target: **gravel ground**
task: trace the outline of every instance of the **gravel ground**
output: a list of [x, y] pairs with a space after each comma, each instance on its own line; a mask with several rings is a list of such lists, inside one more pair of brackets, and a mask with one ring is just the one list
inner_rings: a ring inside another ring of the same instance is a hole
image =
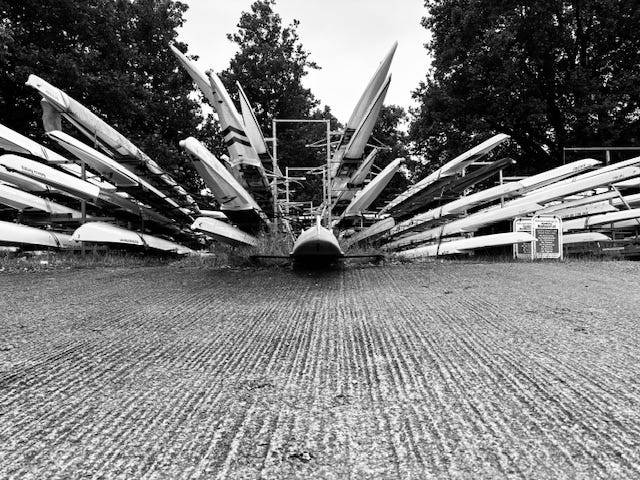
[[534, 264], [453, 262], [345, 268], [339, 271], [310, 274], [281, 268], [240, 270], [168, 267], [88, 269], [0, 274], [0, 478], [30, 479], [117, 478], [404, 478], [589, 478], [640, 478], [640, 264], [620, 261]]

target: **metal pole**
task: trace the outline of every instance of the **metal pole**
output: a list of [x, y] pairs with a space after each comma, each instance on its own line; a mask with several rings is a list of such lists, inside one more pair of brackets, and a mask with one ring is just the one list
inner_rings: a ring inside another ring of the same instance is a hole
[[[81, 223], [83, 226], [86, 222], [86, 202], [83, 198], [81, 201]], [[83, 181], [86, 181], [86, 168], [84, 160], [81, 160], [81, 177]], [[81, 242], [81, 254], [84, 258], [86, 252], [85, 251], [85, 242]]]
[[323, 203], [325, 206], [328, 205], [328, 200], [327, 179], [327, 168], [325, 165], [322, 169], [322, 177], [323, 197]]
[[[326, 147], [327, 151], [326, 174], [323, 169], [323, 202], [325, 203], [328, 213], [328, 224], [330, 225], [332, 220], [330, 208], [331, 204], [330, 174], [331, 162], [331, 131], [330, 120], [300, 119], [272, 119], [272, 135], [273, 149], [274, 173], [277, 165], [277, 129], [276, 125], [278, 122], [287, 123], [319, 123], [324, 122], [326, 125]], [[274, 179], [274, 222], [276, 215], [275, 209], [276, 211], [275, 203], [277, 199], [277, 193], [276, 182]], [[290, 201], [287, 198], [287, 203]]]
[[327, 207], [328, 223], [327, 228], [331, 228], [332, 221], [331, 206], [332, 197], [331, 190], [331, 160], [330, 137], [331, 136], [330, 129], [330, 120], [326, 120], [326, 125], [327, 129], [326, 131], [327, 153]]
[[276, 134], [277, 124], [277, 120], [273, 118], [272, 123], [272, 131], [273, 165], [273, 172], [274, 176], [272, 184], [273, 206], [273, 215], [274, 231], [278, 232], [277, 231], [278, 227], [277, 217], [278, 209], [277, 204], [278, 200], [277, 195], [278, 195], [277, 188], [277, 171], [278, 167], [277, 152], [277, 138]]
[[[499, 171], [499, 184], [502, 185], [503, 185], [504, 182], [503, 171], [501, 168]], [[504, 207], [504, 196], [502, 196], [500, 197], [501, 207]]]
[[286, 202], [286, 207], [285, 205], [286, 214], [289, 215], [290, 213], [290, 191], [289, 172], [289, 168], [287, 165], [285, 168], [286, 175], [285, 173], [285, 180]]
[[610, 151], [608, 148], [605, 152], [605, 165], [609, 165], [610, 163], [611, 158], [610, 157]]

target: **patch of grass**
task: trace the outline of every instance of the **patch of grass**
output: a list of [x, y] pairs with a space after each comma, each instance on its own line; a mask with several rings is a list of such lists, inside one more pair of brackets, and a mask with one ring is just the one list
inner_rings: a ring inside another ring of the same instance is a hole
[[[251, 260], [251, 255], [277, 255], [288, 256], [292, 245], [291, 239], [283, 234], [265, 234], [258, 237], [259, 241], [257, 247], [234, 247], [221, 243], [214, 243], [210, 250], [199, 252], [183, 257], [157, 255], [150, 252], [132, 252], [113, 250], [99, 251], [89, 250], [83, 255], [78, 251], [74, 252], [68, 251], [0, 252], [0, 272], [15, 272], [59, 270], [82, 268], [129, 267], [148, 267], [166, 265], [172, 265], [180, 267], [213, 268], [236, 268], [255, 267], [256, 263]], [[278, 264], [278, 260], [274, 261], [269, 263]]]
[[290, 251], [292, 246], [292, 241], [287, 235], [271, 233], [268, 233], [258, 236], [258, 243], [256, 247], [235, 247], [221, 243], [214, 243], [208, 252], [201, 252], [182, 258], [174, 264], [179, 267], [186, 267], [209, 268], [215, 269], [220, 268], [243, 268], [259, 266], [288, 264], [287, 261], [275, 259], [261, 259], [258, 261], [252, 260], [251, 256], [256, 255], [270, 255], [288, 257]]
[[369, 257], [345, 259], [346, 265], [359, 264], [357, 265], [386, 263], [392, 260], [391, 255], [383, 251], [368, 244], [365, 244], [357, 246], [353, 246], [347, 250], [343, 249], [343, 250], [347, 256], [354, 255], [371, 256]]
[[94, 252], [90, 251], [83, 255], [79, 252], [61, 251], [36, 251], [34, 252], [27, 252], [7, 253], [0, 256], [0, 272], [13, 272], [61, 270], [81, 268], [106, 267], [145, 267], [162, 265], [172, 261], [173, 259], [141, 253], [124, 252], [120, 251]]

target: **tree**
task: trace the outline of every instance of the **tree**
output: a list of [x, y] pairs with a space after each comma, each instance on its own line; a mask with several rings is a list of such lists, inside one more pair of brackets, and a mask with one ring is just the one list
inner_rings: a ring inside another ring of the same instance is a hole
[[231, 60], [229, 68], [221, 75], [227, 85], [235, 85], [238, 80], [256, 108], [256, 115], [263, 129], [270, 128], [272, 118], [307, 118], [318, 103], [309, 89], [303, 88], [302, 81], [308, 69], [319, 69], [317, 65], [309, 59], [310, 54], [303, 49], [296, 30], [300, 22], [295, 20], [289, 25], [283, 28], [281, 17], [271, 8], [276, 4], [275, 0], [257, 0], [251, 6], [251, 12], [243, 12], [238, 24], [238, 33], [228, 34], [228, 39], [237, 44], [240, 49]]
[[518, 147], [517, 158], [533, 171], [561, 163], [563, 147], [636, 144], [640, 139], [640, 85], [637, 81], [640, 70], [640, 39], [636, 34], [636, 27], [640, 21], [640, 9], [637, 2], [622, 0], [584, 0], [533, 2], [506, 0], [498, 2], [480, 2], [468, 0], [426, 0], [428, 14], [421, 23], [434, 34], [427, 48], [433, 56], [433, 71], [413, 95], [421, 103], [410, 129], [410, 137], [419, 152], [428, 154], [432, 165], [438, 165], [494, 133], [501, 132], [511, 135]]
[[[229, 68], [220, 75], [231, 94], [235, 96], [235, 81], [241, 84], [256, 112], [256, 116], [266, 136], [270, 136], [273, 119], [330, 119], [333, 129], [338, 127], [337, 121], [328, 107], [322, 111], [316, 108], [319, 103], [310, 90], [303, 86], [302, 81], [310, 69], [319, 69], [318, 65], [310, 59], [310, 53], [305, 50], [297, 33], [298, 21], [294, 20], [290, 25], [284, 26], [280, 15], [274, 11], [275, 0], [257, 0], [250, 6], [250, 12], [243, 12], [238, 23], [238, 32], [228, 35], [229, 40], [237, 44], [239, 49], [230, 62]], [[321, 124], [280, 123], [277, 127], [278, 146], [277, 153], [279, 164], [283, 171], [285, 166], [312, 166], [321, 165], [325, 162], [326, 150], [307, 148], [308, 145], [325, 138], [326, 127]], [[321, 199], [321, 184], [310, 176], [297, 199], [301, 201], [313, 200], [317, 204]]]
[[201, 118], [199, 105], [188, 97], [193, 88], [191, 80], [176, 63], [167, 45], [177, 37], [177, 30], [184, 22], [183, 16], [188, 6], [174, 0], [89, 0], [81, 2], [70, 0], [0, 0], [0, 10], [3, 20], [0, 27], [0, 123], [42, 142], [42, 128], [39, 124], [40, 110], [38, 93], [24, 85], [31, 72], [60, 88], [92, 110], [130, 139], [172, 174], [177, 181], [192, 189], [200, 186], [184, 154], [178, 146], [178, 141], [195, 132]]

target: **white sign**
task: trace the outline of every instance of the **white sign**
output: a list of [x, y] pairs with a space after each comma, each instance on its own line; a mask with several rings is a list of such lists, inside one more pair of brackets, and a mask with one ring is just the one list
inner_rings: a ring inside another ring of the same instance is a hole
[[532, 223], [531, 233], [536, 240], [534, 249], [533, 258], [548, 259], [563, 259], [562, 222], [561, 218], [554, 216], [533, 216]]
[[563, 259], [562, 228], [562, 221], [559, 217], [553, 216], [534, 216], [532, 217], [523, 217], [514, 219], [513, 226], [513, 232], [528, 232], [535, 238], [534, 242], [515, 244], [513, 248], [513, 254], [515, 259]]
[[[516, 259], [527, 259], [529, 260], [533, 259], [533, 253], [532, 244], [524, 242], [522, 243], [518, 243], [513, 245], [513, 257]], [[531, 233], [531, 229], [532, 217], [522, 217], [514, 219], [513, 226], [513, 232], [524, 232]]]

